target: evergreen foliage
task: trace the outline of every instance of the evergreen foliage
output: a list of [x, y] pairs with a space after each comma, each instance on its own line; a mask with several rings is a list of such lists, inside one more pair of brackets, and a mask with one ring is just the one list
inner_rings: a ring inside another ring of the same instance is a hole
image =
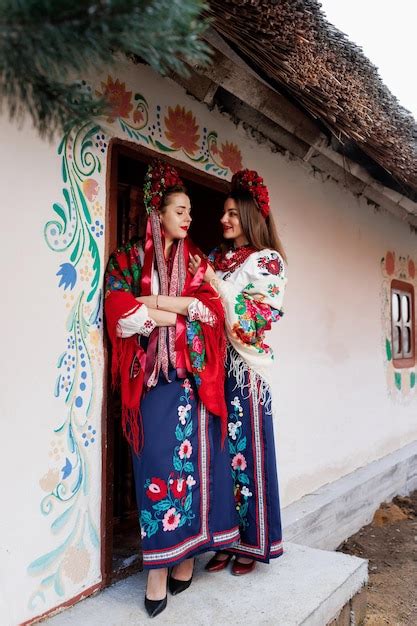
[[0, 0], [0, 107], [6, 109], [12, 119], [21, 119], [25, 113], [29, 113], [35, 127], [42, 136], [52, 137], [56, 131], [65, 130], [70, 125], [84, 122], [103, 112], [105, 103], [95, 98], [81, 81], [73, 82], [74, 76], [83, 77], [92, 68], [99, 69], [114, 63], [116, 53], [135, 54], [163, 74], [169, 69], [186, 74], [184, 60], [202, 63], [209, 61], [209, 48], [200, 38], [208, 23], [200, 17], [204, 7], [204, 0], [49, 0]]

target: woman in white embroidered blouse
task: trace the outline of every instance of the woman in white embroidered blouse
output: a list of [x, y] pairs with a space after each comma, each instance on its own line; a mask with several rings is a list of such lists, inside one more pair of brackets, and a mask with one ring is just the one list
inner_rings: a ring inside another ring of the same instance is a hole
[[[225, 394], [229, 413], [228, 422], [228, 442], [235, 500], [240, 526], [240, 543], [231, 550], [216, 553], [206, 566], [207, 571], [219, 571], [225, 568], [234, 555], [232, 574], [241, 575], [252, 571], [257, 561], [266, 562], [283, 554], [279, 498], [272, 416], [270, 383], [274, 356], [272, 350], [264, 341], [266, 331], [271, 328], [271, 323], [283, 317], [282, 304], [286, 282], [285, 255], [270, 212], [268, 191], [261, 178], [256, 172], [245, 170], [233, 175], [231, 192], [225, 203], [222, 221], [225, 243], [208, 256], [215, 270], [209, 268], [204, 276], [217, 290], [224, 305], [228, 343], [226, 366], [227, 370]], [[200, 258], [194, 257], [189, 264], [194, 273], [199, 266]]]

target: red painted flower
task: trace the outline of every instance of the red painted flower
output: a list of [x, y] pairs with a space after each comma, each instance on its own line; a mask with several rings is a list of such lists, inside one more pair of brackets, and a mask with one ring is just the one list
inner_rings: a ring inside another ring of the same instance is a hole
[[229, 168], [233, 174], [234, 173], [242, 169], [242, 156], [240, 150], [237, 145], [231, 142], [230, 143], [226, 141], [223, 145], [222, 143], [219, 153], [223, 166]]
[[133, 114], [133, 119], [134, 123], [138, 124], [144, 120], [144, 116], [142, 112], [139, 110], [135, 110]]
[[146, 491], [146, 496], [153, 501], [157, 501], [161, 500], [165, 498], [167, 494], [167, 487], [166, 483], [162, 479], [155, 477], [151, 478], [151, 482]]
[[180, 499], [185, 496], [187, 488], [187, 484], [185, 479], [183, 478], [178, 478], [174, 479], [171, 485], [171, 492], [173, 493], [174, 497]]
[[234, 497], [236, 504], [242, 503], [241, 502], [242, 498], [241, 494], [240, 485], [236, 485], [235, 489], [234, 490]]
[[395, 267], [395, 258], [394, 253], [390, 252], [387, 252], [385, 260], [385, 267], [387, 274], [391, 276], [393, 273], [394, 275]]
[[408, 272], [410, 277], [414, 279], [416, 274], [414, 261], [411, 259], [409, 259], [408, 264]]
[[102, 82], [101, 84], [102, 92], [96, 92], [99, 97], [103, 97], [107, 102], [109, 107], [107, 121], [110, 123], [114, 122], [116, 118], [128, 118], [133, 107], [131, 102], [132, 92], [126, 90], [126, 85], [117, 79], [114, 82], [112, 78], [109, 74], [106, 83]]
[[171, 106], [168, 109], [168, 114], [165, 118], [166, 131], [165, 134], [172, 147], [176, 150], [183, 149], [187, 154], [192, 155], [198, 150], [198, 141], [200, 137], [198, 133], [199, 127], [194, 116], [191, 111], [186, 111], [186, 109], [177, 105], [174, 110]]

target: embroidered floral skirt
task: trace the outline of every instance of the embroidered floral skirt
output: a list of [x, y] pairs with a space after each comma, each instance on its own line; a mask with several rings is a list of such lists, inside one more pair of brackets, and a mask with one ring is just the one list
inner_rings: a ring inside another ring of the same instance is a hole
[[[260, 561], [266, 562], [281, 555], [283, 551], [282, 542], [281, 520], [272, 416], [266, 412], [265, 406], [271, 405], [268, 388], [264, 385], [261, 393], [261, 380], [251, 372], [233, 349], [229, 347], [227, 358], [226, 401], [229, 410], [228, 425], [228, 439], [230, 458], [230, 468], [234, 483], [234, 493], [240, 528], [240, 542], [231, 552]], [[236, 378], [236, 366], [240, 369], [239, 380], [242, 384], [237, 387]], [[261, 396], [265, 400], [264, 404], [259, 403]]]
[[233, 495], [233, 487], [227, 443], [221, 448], [220, 420], [209, 413], [199, 399], [193, 379], [180, 379], [171, 371], [172, 382], [168, 383], [161, 377], [157, 385], [145, 395], [141, 405], [144, 434], [144, 447], [139, 457], [133, 455], [134, 475], [142, 538], [144, 568], [154, 568], [171, 566], [202, 552], [227, 548], [235, 544], [239, 537], [238, 521]]

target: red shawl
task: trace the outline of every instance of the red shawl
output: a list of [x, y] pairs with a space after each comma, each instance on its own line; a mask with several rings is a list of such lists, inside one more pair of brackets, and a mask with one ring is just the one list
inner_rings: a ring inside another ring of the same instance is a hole
[[[146, 354], [139, 344], [137, 335], [123, 339], [117, 336], [117, 326], [120, 319], [138, 310], [142, 305], [134, 299], [141, 294], [141, 276], [142, 270], [139, 254], [138, 244], [129, 243], [111, 256], [105, 276], [105, 312], [108, 331], [112, 347], [112, 380], [114, 386], [120, 386], [122, 410], [122, 425], [124, 434], [136, 453], [143, 447], [143, 435], [139, 413], [140, 402], [144, 389], [144, 374], [146, 359]], [[186, 317], [178, 315], [177, 320], [175, 349], [176, 349], [177, 366], [184, 366], [190, 373], [194, 374], [201, 400], [209, 411], [220, 418], [223, 441], [227, 432], [227, 412], [224, 396], [224, 365], [226, 341], [224, 331], [224, 312], [220, 299], [211, 286], [203, 282], [206, 263], [194, 277], [188, 270], [183, 290], [181, 295], [196, 297], [216, 315], [216, 324], [212, 327], [205, 323], [200, 324], [201, 332], [204, 339], [205, 357], [204, 365], [197, 370], [194, 366], [186, 331]], [[188, 254], [202, 254], [187, 238], [184, 247], [185, 262], [188, 267]], [[145, 281], [149, 283], [149, 275]]]

